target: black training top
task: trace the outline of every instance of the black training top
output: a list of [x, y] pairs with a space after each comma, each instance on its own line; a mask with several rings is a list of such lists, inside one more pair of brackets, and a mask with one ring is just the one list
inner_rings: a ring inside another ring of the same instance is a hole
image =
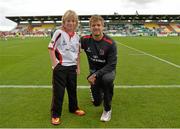
[[99, 41], [94, 40], [92, 36], [93, 35], [87, 35], [82, 37], [81, 40], [81, 48], [84, 49], [85, 52], [87, 56], [89, 64], [90, 71], [91, 73], [95, 73], [97, 77], [101, 76], [116, 69], [117, 59], [117, 52], [116, 43], [108, 36], [104, 34], [103, 38]]

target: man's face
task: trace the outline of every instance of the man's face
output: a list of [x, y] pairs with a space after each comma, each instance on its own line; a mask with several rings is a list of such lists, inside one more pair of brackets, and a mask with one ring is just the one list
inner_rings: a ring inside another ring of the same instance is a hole
[[90, 31], [91, 29], [92, 34], [96, 36], [101, 35], [103, 34], [103, 30], [104, 28], [101, 21], [94, 21], [96, 22], [92, 22], [90, 26]]

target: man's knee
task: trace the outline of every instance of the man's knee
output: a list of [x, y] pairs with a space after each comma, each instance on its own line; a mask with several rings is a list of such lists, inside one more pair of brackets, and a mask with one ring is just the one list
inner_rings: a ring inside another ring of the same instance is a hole
[[108, 73], [102, 76], [102, 79], [103, 83], [108, 84], [113, 83], [113, 82], [115, 78], [115, 72], [114, 71], [110, 73]]

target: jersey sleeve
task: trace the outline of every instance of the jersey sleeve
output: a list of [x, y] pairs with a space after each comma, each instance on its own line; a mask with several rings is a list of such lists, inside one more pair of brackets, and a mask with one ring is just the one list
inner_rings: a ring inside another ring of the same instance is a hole
[[79, 40], [76, 41], [80, 41], [78, 43], [78, 51], [80, 54], [81, 49], [79, 48], [81, 48], [81, 44], [79, 35], [77, 35], [77, 39]]
[[61, 36], [61, 31], [60, 30], [56, 30], [54, 33], [48, 46], [49, 49], [55, 49], [57, 45], [57, 41]]

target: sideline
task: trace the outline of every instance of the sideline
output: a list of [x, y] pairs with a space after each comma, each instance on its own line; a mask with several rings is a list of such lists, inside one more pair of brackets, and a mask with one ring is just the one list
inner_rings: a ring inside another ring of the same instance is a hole
[[170, 62], [164, 59], [158, 57], [145, 52], [141, 50], [139, 50], [137, 49], [124, 44], [117, 41], [119, 44], [133, 50], [143, 54], [154, 58], [158, 60], [166, 63], [170, 65], [180, 69], [180, 65], [175, 64], [175, 63]]

